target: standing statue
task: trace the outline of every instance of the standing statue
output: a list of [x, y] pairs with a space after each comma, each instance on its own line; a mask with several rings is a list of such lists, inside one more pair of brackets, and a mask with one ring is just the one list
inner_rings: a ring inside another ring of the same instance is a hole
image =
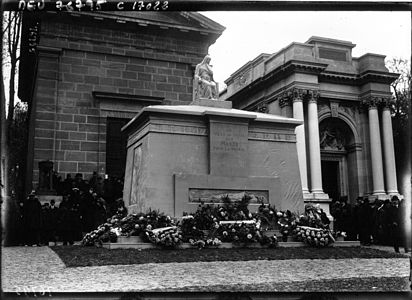
[[197, 65], [195, 70], [194, 81], [193, 86], [194, 84], [194, 92], [193, 94], [194, 100], [203, 99], [209, 99], [218, 100], [218, 84], [214, 81], [212, 68], [210, 64], [211, 57], [207, 54], [202, 61], [202, 62]]

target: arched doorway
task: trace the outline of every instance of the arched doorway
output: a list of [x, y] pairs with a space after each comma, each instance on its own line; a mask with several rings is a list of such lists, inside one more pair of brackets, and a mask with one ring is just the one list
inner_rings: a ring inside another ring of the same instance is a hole
[[320, 139], [321, 159], [322, 177], [323, 191], [328, 194], [331, 199], [337, 200], [342, 196], [346, 196], [352, 200], [357, 196], [358, 192], [357, 173], [356, 158], [356, 154], [354, 150], [355, 140], [353, 132], [346, 122], [341, 119], [329, 117], [322, 120], [319, 125]]

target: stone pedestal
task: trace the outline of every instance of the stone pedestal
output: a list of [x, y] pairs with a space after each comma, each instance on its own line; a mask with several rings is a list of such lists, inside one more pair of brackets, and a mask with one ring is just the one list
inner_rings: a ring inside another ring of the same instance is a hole
[[231, 109], [232, 107], [232, 102], [226, 101], [213, 100], [209, 99], [200, 98], [200, 99], [193, 100], [189, 105], [206, 106], [211, 107], [224, 108]]
[[198, 207], [199, 201], [217, 203], [223, 195], [228, 195], [231, 199], [240, 200], [245, 192], [252, 196], [251, 205], [256, 210], [261, 201], [273, 205], [277, 208], [303, 212], [303, 205], [296, 146], [295, 128], [301, 121], [276, 116], [221, 107], [223, 101], [209, 101], [212, 106], [200, 106], [196, 104], [181, 106], [148, 106], [123, 128], [128, 135], [126, 172], [123, 197], [130, 213], [147, 211], [150, 207], [179, 218], [185, 212], [194, 212]]

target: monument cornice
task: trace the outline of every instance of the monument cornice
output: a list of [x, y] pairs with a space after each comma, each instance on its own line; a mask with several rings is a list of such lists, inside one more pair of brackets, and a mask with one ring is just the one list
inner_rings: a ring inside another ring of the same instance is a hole
[[100, 91], [93, 91], [92, 94], [94, 98], [99, 100], [102, 101], [110, 101], [114, 100], [119, 101], [129, 101], [138, 102], [143, 104], [154, 105], [163, 103], [164, 97], [145, 96], [141, 95], [124, 94], [120, 93], [115, 93]]
[[375, 82], [387, 84], [390, 84], [400, 76], [396, 73], [383, 72], [375, 71], [368, 70], [360, 74], [353, 74], [333, 72], [328, 71], [322, 72], [319, 76], [319, 80], [323, 82], [340, 83], [346, 83], [356, 85], [362, 85], [368, 82]]
[[270, 71], [263, 76], [258, 78], [249, 84], [243, 87], [236, 91], [230, 96], [226, 99], [235, 103], [244, 98], [254, 94], [258, 91], [264, 89], [272, 84], [272, 82], [277, 82], [285, 78], [294, 72], [310, 74], [319, 75], [328, 65], [323, 63], [300, 61], [296, 60], [292, 60]]
[[[42, 14], [38, 13], [46, 18], [51, 18], [53, 15], [61, 17], [81, 19], [91, 19], [101, 21], [112, 21], [121, 24], [135, 24], [143, 29], [152, 26], [163, 30], [172, 29], [178, 30], [183, 34], [190, 32], [196, 32], [205, 35], [213, 35], [220, 36], [226, 28], [223, 26], [211, 20], [196, 12], [171, 12], [172, 18], [151, 18], [149, 14], [145, 15], [136, 11], [133, 13], [126, 11], [98, 11], [97, 13], [94, 11], [83, 11], [79, 12], [75, 11], [59, 12], [57, 15], [55, 11], [48, 11]], [[188, 24], [180, 23], [172, 21], [173, 18], [180, 18], [182, 17], [189, 20]], [[196, 27], [193, 22], [193, 21], [198, 23]]]
[[319, 76], [319, 81], [325, 82], [338, 83], [343, 83], [356, 84], [356, 82], [357, 78], [355, 74], [340, 73], [334, 72], [322, 72]]
[[388, 84], [390, 84], [394, 81], [399, 77], [399, 74], [395, 73], [390, 73], [374, 71], [366, 71], [360, 74], [359, 73], [357, 80], [357, 84], [361, 85], [371, 81], [376, 82]]

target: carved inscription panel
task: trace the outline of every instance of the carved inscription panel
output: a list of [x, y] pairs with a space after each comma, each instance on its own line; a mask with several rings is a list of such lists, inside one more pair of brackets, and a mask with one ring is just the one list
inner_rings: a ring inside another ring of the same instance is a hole
[[248, 147], [248, 125], [243, 123], [230, 123], [210, 122], [210, 174], [233, 176], [245, 175], [247, 171]]

